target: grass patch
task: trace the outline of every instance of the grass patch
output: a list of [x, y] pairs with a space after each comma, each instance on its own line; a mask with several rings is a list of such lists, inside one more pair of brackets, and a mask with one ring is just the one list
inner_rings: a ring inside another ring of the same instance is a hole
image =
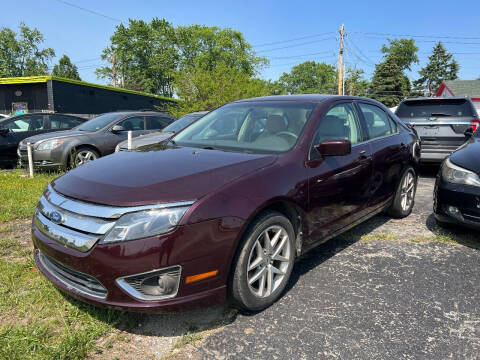
[[193, 327], [192, 327], [186, 332], [188, 333], [183, 334], [179, 340], [173, 345], [172, 350], [180, 349], [186, 346], [186, 345], [194, 343], [203, 339], [203, 335], [202, 332], [197, 332], [199, 328]]
[[367, 241], [384, 240], [397, 241], [398, 239], [398, 237], [393, 234], [388, 233], [385, 233], [381, 234], [368, 234], [361, 236], [360, 240], [363, 241]]
[[0, 171], [0, 222], [4, 222], [16, 219], [28, 218], [32, 216], [37, 203], [43, 191], [49, 182], [60, 175], [60, 173], [38, 173], [32, 178], [28, 178], [22, 170], [16, 170], [12, 171]]
[[[15, 235], [5, 231], [0, 238], [0, 359], [18, 360], [23, 359], [82, 359], [88, 357], [88, 352], [98, 350], [95, 341], [101, 337], [113, 332], [117, 328], [127, 329], [138, 325], [142, 315], [121, 312], [114, 310], [102, 309], [79, 302], [60, 293], [35, 267], [30, 242], [21, 242], [11, 236]], [[112, 345], [106, 343], [106, 348]]]

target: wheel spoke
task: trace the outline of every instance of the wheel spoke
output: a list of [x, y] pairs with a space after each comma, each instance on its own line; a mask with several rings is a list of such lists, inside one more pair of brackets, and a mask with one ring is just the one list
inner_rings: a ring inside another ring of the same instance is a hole
[[286, 244], [288, 240], [288, 236], [284, 236], [281, 241], [280, 243], [275, 250], [272, 256], [273, 259], [278, 260], [277, 258], [280, 254], [283, 249], [284, 249], [285, 245]]
[[259, 283], [259, 289], [257, 293], [261, 298], [264, 294], [265, 288], [266, 277], [266, 273], [264, 272], [261, 277]]
[[265, 273], [266, 269], [265, 267], [256, 272], [249, 280], [249, 284], [251, 285], [252, 284], [256, 281]]
[[270, 253], [272, 248], [270, 236], [267, 230], [266, 232], [265, 230], [264, 234], [265, 242], [264, 240], [265, 249], [267, 253]]
[[266, 273], [267, 281], [267, 288], [266, 293], [265, 295], [267, 296], [271, 294], [273, 286], [273, 273], [270, 265], [267, 269], [267, 275]]
[[272, 248], [275, 248], [276, 243], [277, 245], [278, 238], [279, 240], [281, 233], [282, 235], [282, 229], [278, 230], [280, 231], [277, 231], [273, 238], [271, 240], [271, 244]]
[[257, 257], [250, 265], [248, 269], [248, 271], [250, 271], [254, 269], [260, 265], [262, 263], [263, 259], [261, 257]]
[[271, 268], [272, 272], [276, 274], [283, 275], [285, 275], [285, 273], [279, 269], [272, 265]]

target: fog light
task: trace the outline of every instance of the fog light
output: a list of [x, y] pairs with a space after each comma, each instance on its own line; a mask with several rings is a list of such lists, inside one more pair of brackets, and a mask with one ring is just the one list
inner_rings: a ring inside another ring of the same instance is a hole
[[143, 300], [156, 300], [174, 297], [177, 294], [181, 275], [181, 266], [173, 266], [173, 267], [157, 270], [145, 273], [128, 276], [117, 279], [117, 284], [128, 293], [136, 298]]
[[460, 220], [463, 220], [463, 217], [461, 212], [457, 207], [453, 206], [445, 206], [446, 213], [453, 217]]

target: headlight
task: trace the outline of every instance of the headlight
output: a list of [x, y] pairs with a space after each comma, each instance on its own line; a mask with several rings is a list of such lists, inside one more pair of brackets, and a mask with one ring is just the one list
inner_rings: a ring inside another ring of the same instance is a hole
[[455, 165], [447, 158], [444, 163], [442, 167], [442, 178], [446, 181], [452, 183], [458, 184], [462, 184], [476, 186], [480, 186], [480, 179], [478, 175], [473, 172]]
[[185, 212], [187, 211], [188, 207], [176, 207], [178, 208], [155, 209], [132, 213], [128, 213], [120, 217], [116, 222], [113, 228], [108, 232], [106, 236], [101, 242], [106, 243], [138, 239], [165, 233], [171, 231], [180, 221]]
[[42, 142], [38, 145], [36, 149], [39, 150], [51, 150], [57, 147], [63, 143], [63, 140], [59, 139], [55, 139], [53, 140], [49, 140]]

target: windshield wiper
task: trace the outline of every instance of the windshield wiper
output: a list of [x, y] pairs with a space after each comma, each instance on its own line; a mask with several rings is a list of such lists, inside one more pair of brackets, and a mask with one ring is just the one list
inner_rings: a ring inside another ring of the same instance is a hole
[[431, 113], [430, 116], [453, 116], [453, 115], [446, 113]]
[[202, 149], [211, 150], [221, 150], [212, 146], [205, 146], [203, 147], [202, 148]]

